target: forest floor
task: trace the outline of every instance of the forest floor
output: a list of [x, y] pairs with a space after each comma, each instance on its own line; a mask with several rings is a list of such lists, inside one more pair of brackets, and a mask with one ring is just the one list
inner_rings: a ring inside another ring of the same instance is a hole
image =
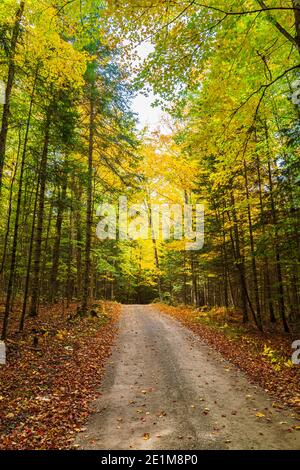
[[112, 302], [100, 302], [95, 309], [93, 317], [69, 319], [75, 315], [77, 304], [62, 309], [62, 304], [42, 308], [38, 319], [27, 319], [24, 334], [16, 333], [18, 327], [17, 318], [11, 318], [10, 333], [7, 342], [7, 364], [0, 366], [0, 449], [57, 449], [70, 448], [77, 432], [83, 431], [83, 425], [91, 411], [90, 404], [98, 395], [97, 391], [104, 371], [104, 365], [110, 353], [117, 329], [117, 322], [120, 311], [120, 305]]
[[[238, 364], [232, 364], [234, 355], [225, 354], [227, 349], [221, 347], [221, 336], [214, 345], [206, 330], [195, 329], [192, 319], [185, 319], [181, 309], [159, 306], [123, 306], [117, 342], [107, 366], [101, 389], [101, 394], [94, 403], [94, 412], [90, 417], [83, 432], [78, 434], [75, 445], [84, 449], [288, 449], [300, 449], [299, 421], [294, 409], [283, 406], [280, 395], [277, 401], [258, 385], [259, 379], [250, 381]], [[245, 351], [244, 360], [252, 359], [252, 355], [247, 356]], [[187, 324], [182, 325], [174, 316]], [[159, 308], [169, 314], [160, 313]], [[295, 397], [294, 407], [298, 403]], [[288, 380], [284, 386], [289, 387]], [[262, 372], [258, 368], [257, 375]], [[255, 361], [252, 366], [257, 366]]]

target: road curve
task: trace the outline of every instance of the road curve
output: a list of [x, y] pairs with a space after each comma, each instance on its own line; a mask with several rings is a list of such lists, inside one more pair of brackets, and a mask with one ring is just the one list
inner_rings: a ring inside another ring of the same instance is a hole
[[118, 338], [112, 355], [107, 365], [107, 369], [101, 389], [101, 397], [95, 401], [94, 410], [84, 432], [79, 433], [76, 442], [80, 449], [156, 449], [180, 450], [205, 449], [300, 449], [300, 431], [288, 431], [296, 422], [289, 410], [282, 411], [272, 407], [272, 400], [262, 389], [250, 383], [243, 373], [223, 359], [220, 355], [205, 344], [194, 334], [175, 320], [159, 312], [152, 306], [129, 305], [123, 307]]

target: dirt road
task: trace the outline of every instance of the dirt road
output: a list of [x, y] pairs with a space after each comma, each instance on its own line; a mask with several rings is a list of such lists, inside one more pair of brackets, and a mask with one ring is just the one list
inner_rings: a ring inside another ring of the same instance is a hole
[[95, 412], [91, 417], [86, 430], [78, 435], [77, 444], [83, 449], [187, 449], [300, 449], [300, 431], [289, 431], [290, 426], [297, 424], [290, 411], [283, 411], [272, 408], [272, 400], [263, 390], [249, 383], [244, 374], [227, 362], [216, 352], [211, 349], [192, 333], [173, 319], [157, 312], [153, 306], [133, 306], [123, 306], [118, 340], [109, 362], [100, 397], [95, 404]]

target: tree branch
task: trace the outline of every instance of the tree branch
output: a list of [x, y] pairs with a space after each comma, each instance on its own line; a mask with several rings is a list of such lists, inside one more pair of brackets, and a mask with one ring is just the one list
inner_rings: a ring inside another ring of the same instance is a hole
[[[299, 10], [300, 12], [300, 7], [267, 7], [264, 3], [264, 6], [259, 9], [240, 11], [227, 11], [221, 8], [216, 7], [209, 5], [200, 3], [195, 1], [194, 4], [197, 6], [221, 13], [225, 14], [228, 16], [239, 16], [243, 15], [254, 14], [262, 12], [275, 11], [292, 11]], [[259, 3], [259, 0], [255, 0], [258, 1]]]
[[262, 91], [262, 95], [260, 97], [258, 105], [256, 109], [255, 116], [257, 116], [259, 109], [261, 103], [268, 89], [278, 81], [284, 77], [290, 72], [297, 69], [300, 69], [300, 64], [298, 64], [286, 70], [281, 74], [267, 84], [263, 84], [257, 89], [248, 96], [246, 100], [244, 100], [241, 104], [232, 114], [230, 118], [230, 122], [231, 121], [238, 111], [250, 101], [252, 97], [256, 95]]
[[[296, 39], [267, 11], [270, 11], [270, 8], [268, 7], [267, 6], [263, 0], [256, 0], [258, 4], [262, 7], [263, 11], [267, 12], [267, 16], [269, 20], [276, 28], [282, 34], [298, 49], [298, 45]], [[292, 7], [294, 8], [289, 8], [294, 11], [296, 10], [300, 10], [296, 7]]]

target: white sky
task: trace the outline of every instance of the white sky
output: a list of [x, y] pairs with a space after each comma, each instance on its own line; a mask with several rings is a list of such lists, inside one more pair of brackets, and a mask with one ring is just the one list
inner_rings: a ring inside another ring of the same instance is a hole
[[152, 107], [151, 105], [155, 99], [154, 95], [150, 92], [149, 96], [145, 96], [139, 93], [133, 101], [132, 106], [133, 111], [138, 114], [138, 128], [142, 130], [145, 126], [149, 127], [149, 131], [153, 131], [160, 127], [163, 113], [160, 107]]
[[[152, 107], [151, 105], [155, 100], [155, 96], [151, 92], [146, 96], [139, 92], [133, 101], [132, 105], [132, 109], [138, 116], [138, 128], [143, 129], [144, 127], [148, 127], [150, 131], [153, 131], [160, 127], [163, 113], [161, 107]], [[148, 55], [154, 49], [150, 42], [146, 41], [140, 45], [136, 49], [140, 60], [145, 59]]]

